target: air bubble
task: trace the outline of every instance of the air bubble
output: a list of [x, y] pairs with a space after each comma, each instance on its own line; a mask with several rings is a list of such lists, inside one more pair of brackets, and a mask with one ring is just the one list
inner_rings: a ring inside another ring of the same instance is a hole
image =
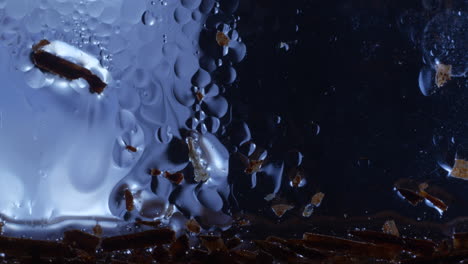
[[145, 11], [143, 14], [142, 19], [142, 23], [145, 25], [150, 26], [154, 26], [156, 24], [157, 20], [156, 18], [151, 11]]

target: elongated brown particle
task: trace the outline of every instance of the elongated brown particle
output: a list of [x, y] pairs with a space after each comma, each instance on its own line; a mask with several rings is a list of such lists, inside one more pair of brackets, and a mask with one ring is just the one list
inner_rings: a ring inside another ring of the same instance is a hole
[[320, 206], [321, 203], [325, 195], [325, 194], [321, 192], [317, 192], [319, 193], [314, 194], [312, 198], [311, 199], [311, 204], [317, 207]]
[[219, 30], [216, 34], [216, 40], [219, 46], [228, 46], [230, 41], [229, 37], [224, 33], [220, 31]]
[[134, 200], [133, 195], [130, 190], [126, 189], [124, 192], [125, 201], [126, 205], [126, 210], [130, 212], [131, 211], [134, 209]]
[[133, 146], [129, 145], [126, 145], [125, 147], [128, 151], [133, 152], [137, 152], [137, 148]]
[[94, 74], [88, 69], [52, 54], [41, 49], [51, 43], [47, 40], [43, 39], [33, 46], [32, 49], [33, 51], [31, 55], [32, 62], [40, 69], [44, 71], [52, 73], [60, 76], [69, 80], [73, 80], [77, 79], [82, 78], [88, 82], [90, 89], [89, 87], [91, 93], [102, 93], [105, 88], [108, 85], [102, 81], [99, 77]]
[[396, 188], [396, 189], [400, 195], [406, 199], [411, 205], [415, 206], [424, 200], [417, 192], [404, 188]]

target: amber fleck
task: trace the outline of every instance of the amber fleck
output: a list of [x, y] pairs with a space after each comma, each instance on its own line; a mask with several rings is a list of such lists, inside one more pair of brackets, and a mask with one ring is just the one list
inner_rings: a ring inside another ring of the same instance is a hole
[[461, 159], [455, 159], [455, 163], [453, 168], [451, 172], [450, 171], [450, 175], [456, 178], [467, 180], [468, 178], [468, 161]]
[[173, 173], [167, 172], [165, 172], [164, 175], [164, 177], [168, 179], [170, 181], [175, 184], [180, 184], [184, 178], [184, 174], [180, 172]]
[[149, 174], [152, 176], [156, 176], [161, 174], [162, 172], [160, 170], [152, 168], [152, 169], [149, 170]]
[[216, 40], [219, 46], [228, 46], [230, 41], [229, 37], [225, 34], [222, 32], [218, 31], [216, 35]]
[[125, 145], [127, 146], [125, 147], [128, 151], [133, 152], [137, 152], [137, 148], [133, 146], [129, 145]]
[[451, 80], [452, 72], [452, 65], [447, 65], [439, 63], [440, 64], [436, 64], [436, 72], [435, 81], [438, 88], [442, 87], [447, 82], [450, 80]]
[[274, 212], [276, 216], [280, 218], [288, 211], [294, 208], [294, 206], [285, 204], [276, 204], [271, 207], [273, 212]]
[[245, 169], [245, 173], [250, 174], [254, 173], [259, 171], [262, 166], [264, 161], [262, 160], [250, 160], [248, 167]]
[[382, 230], [384, 233], [393, 235], [399, 237], [400, 235], [399, 231], [394, 220], [386, 220], [382, 228]]
[[96, 224], [93, 228], [93, 233], [98, 236], [102, 235], [103, 229], [102, 231], [102, 227], [98, 224]]
[[126, 189], [124, 193], [125, 200], [126, 206], [126, 210], [130, 212], [131, 211], [134, 209], [134, 200], [133, 195], [130, 190]]
[[314, 194], [312, 198], [311, 199], [311, 204], [317, 207], [320, 206], [321, 203], [325, 195], [325, 194], [321, 192], [317, 192], [319, 193]]
[[201, 228], [198, 222], [194, 219], [191, 219], [186, 222], [186, 226], [189, 231], [193, 233], [200, 233], [201, 229]]

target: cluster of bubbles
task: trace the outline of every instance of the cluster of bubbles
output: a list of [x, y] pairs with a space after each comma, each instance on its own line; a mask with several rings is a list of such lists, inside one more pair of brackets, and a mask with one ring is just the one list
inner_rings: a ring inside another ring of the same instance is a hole
[[[229, 104], [222, 94], [237, 80], [235, 66], [246, 56], [246, 48], [236, 30], [238, 18], [234, 16], [239, 1], [189, 0], [168, 1], [122, 0], [0, 0], [0, 42], [1, 74], [8, 75], [8, 80], [2, 84], [3, 111], [4, 121], [0, 141], [9, 141], [11, 152], [0, 157], [3, 168], [0, 179], [10, 182], [10, 186], [2, 189], [1, 216], [7, 223], [3, 230], [8, 234], [16, 235], [24, 233], [35, 236], [31, 230], [40, 227], [40, 232], [61, 230], [64, 226], [77, 225], [89, 228], [97, 223], [104, 227], [114, 228], [137, 218], [145, 220], [163, 220], [178, 231], [190, 217], [195, 217], [205, 228], [229, 226], [231, 220], [225, 211], [225, 202], [230, 192], [227, 181], [229, 153], [218, 138], [224, 134], [228, 120]], [[70, 81], [38, 69], [30, 60], [31, 46], [42, 39], [62, 41], [98, 58], [102, 67], [110, 73], [106, 88], [101, 95], [81, 92], [89, 85], [82, 80]], [[210, 177], [206, 182], [194, 182], [193, 167], [188, 158], [186, 138], [191, 133], [198, 138], [197, 151], [204, 161]], [[165, 172], [175, 173], [182, 170], [186, 179], [179, 184], [174, 184], [163, 176]], [[129, 190], [134, 196], [135, 210], [128, 212], [125, 207], [124, 190]], [[229, 38], [228, 45], [220, 45], [215, 39], [219, 31]], [[162, 175], [150, 176], [148, 172], [152, 168], [162, 171]], [[27, 227], [26, 222], [39, 224]]]
[[425, 95], [429, 95], [435, 92], [438, 85], [435, 81], [438, 65], [448, 65], [452, 68], [450, 73], [451, 77], [466, 77], [468, 69], [468, 58], [466, 46], [466, 41], [468, 38], [468, 30], [465, 28], [468, 23], [468, 16], [465, 11], [448, 9], [440, 12], [433, 16], [431, 20], [427, 22], [423, 31], [421, 39], [421, 44], [423, 55], [423, 59], [424, 65], [421, 70], [419, 76], [419, 85], [421, 92]]

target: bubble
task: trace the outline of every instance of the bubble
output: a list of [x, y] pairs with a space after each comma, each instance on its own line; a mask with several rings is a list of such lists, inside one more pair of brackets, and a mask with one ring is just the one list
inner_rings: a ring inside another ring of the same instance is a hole
[[429, 66], [424, 66], [420, 71], [419, 76], [418, 83], [419, 81], [419, 86], [420, 90], [423, 95], [427, 96], [435, 92], [435, 86], [433, 82], [434, 78], [434, 73], [433, 69]]
[[156, 24], [157, 20], [156, 18], [151, 11], [145, 11], [142, 16], [142, 23], [145, 25], [150, 26], [154, 26]]
[[452, 76], [456, 77], [466, 75], [468, 68], [468, 52], [465, 44], [468, 37], [468, 32], [465, 27], [468, 23], [468, 15], [449, 10], [438, 14], [430, 21], [427, 24], [423, 32], [422, 43], [423, 51], [426, 62], [434, 68], [436, 64], [441, 63], [448, 65], [452, 65]]
[[191, 13], [188, 9], [181, 7], [176, 8], [176, 9], [174, 13], [174, 19], [180, 24], [185, 24], [190, 21], [191, 17]]

